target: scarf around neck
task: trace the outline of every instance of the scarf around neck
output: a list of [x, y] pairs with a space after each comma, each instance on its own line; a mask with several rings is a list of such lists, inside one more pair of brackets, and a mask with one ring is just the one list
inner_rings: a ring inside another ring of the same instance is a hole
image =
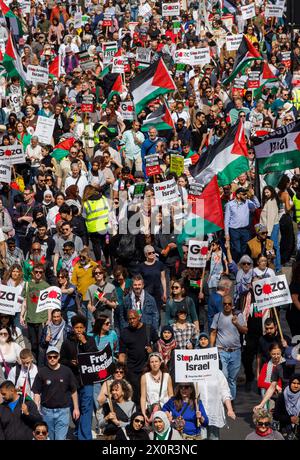
[[284, 392], [284, 396], [285, 406], [287, 411], [290, 416], [299, 416], [300, 412], [300, 390], [296, 393], [292, 392], [289, 386], [285, 388]]

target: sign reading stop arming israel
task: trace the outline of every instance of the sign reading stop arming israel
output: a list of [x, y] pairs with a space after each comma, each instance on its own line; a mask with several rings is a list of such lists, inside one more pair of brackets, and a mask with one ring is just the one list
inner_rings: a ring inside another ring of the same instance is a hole
[[207, 259], [208, 251], [208, 241], [204, 241], [194, 240], [190, 239], [189, 242], [188, 254], [187, 267], [205, 268]]
[[180, 3], [178, 2], [174, 3], [162, 3], [162, 15], [163, 17], [168, 16], [180, 16]]
[[289, 287], [285, 275], [280, 275], [267, 278], [253, 282], [253, 289], [258, 310], [262, 310], [268, 308], [272, 308], [283, 305], [287, 304], [292, 303]]
[[229, 51], [234, 51], [238, 50], [239, 47], [242, 40], [243, 34], [238, 34], [234, 35], [226, 36], [226, 49]]
[[178, 188], [176, 182], [173, 178], [172, 180], [162, 182], [155, 184], [154, 185], [155, 201], [158, 206], [172, 203], [179, 200], [179, 195]]
[[203, 48], [195, 49], [195, 48], [190, 50], [190, 60], [191, 65], [195, 66], [198, 65], [204, 65], [210, 63], [210, 59], [211, 59], [209, 47], [205, 47]]
[[191, 350], [187, 349], [181, 350], [175, 350], [175, 380], [177, 383], [196, 382], [203, 379], [214, 378], [219, 371], [219, 360], [218, 351], [216, 347], [199, 350]]
[[245, 20], [250, 19], [253, 17], [255, 17], [255, 6], [253, 2], [252, 4], [244, 6], [241, 7], [242, 17]]
[[48, 69], [40, 66], [28, 65], [27, 70], [27, 74], [28, 80], [33, 82], [36, 83], [48, 83], [49, 75]]
[[271, 17], [276, 17], [281, 18], [283, 15], [283, 6], [270, 4], [267, 4], [265, 7], [265, 16], [266, 18]]

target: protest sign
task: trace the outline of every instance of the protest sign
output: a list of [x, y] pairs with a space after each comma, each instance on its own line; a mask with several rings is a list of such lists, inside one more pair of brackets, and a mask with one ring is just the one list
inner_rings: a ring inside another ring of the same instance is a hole
[[196, 201], [197, 197], [200, 196], [203, 190], [203, 186], [198, 183], [194, 182], [195, 183], [191, 183], [189, 187], [188, 200], [192, 202]]
[[0, 160], [0, 182], [10, 183], [11, 181], [11, 166], [6, 164], [3, 164]]
[[56, 120], [51, 118], [40, 116], [38, 116], [36, 128], [34, 133], [38, 138], [39, 142], [45, 144], [51, 144], [55, 123]]
[[292, 82], [292, 86], [295, 87], [299, 87], [300, 85], [300, 71], [294, 71], [293, 73]]
[[86, 70], [95, 68], [95, 64], [92, 57], [90, 55], [87, 51], [83, 51], [78, 53], [77, 54], [79, 58], [80, 67], [84, 70]]
[[106, 42], [102, 43], [103, 59], [103, 64], [109, 64], [114, 56], [118, 50], [118, 45], [116, 41], [111, 41], [113, 42]]
[[174, 34], [178, 34], [181, 29], [181, 22], [178, 20], [174, 20], [176, 21], [172, 21], [172, 25], [173, 31]]
[[266, 18], [271, 17], [283, 18], [283, 6], [270, 4], [266, 4], [265, 9], [265, 16]]
[[134, 199], [142, 199], [144, 197], [146, 185], [145, 183], [137, 183], [134, 185], [133, 198]]
[[206, 47], [202, 48], [197, 48], [199, 49], [194, 48], [190, 50], [190, 64], [194, 66], [199, 65], [203, 66], [204, 65], [210, 63], [210, 59], [211, 60], [209, 47]]
[[196, 382], [203, 379], [214, 378], [219, 371], [219, 360], [218, 351], [216, 347], [202, 349], [188, 350], [190, 349], [179, 350], [175, 350], [175, 380], [177, 383]]
[[233, 83], [232, 94], [232, 95], [236, 95], [237, 94], [241, 96], [243, 96], [244, 92], [245, 82], [243, 79], [239, 78], [235, 78]]
[[36, 313], [51, 309], [51, 310], [57, 308], [61, 309], [61, 289], [55, 286], [51, 286], [41, 291], [40, 290], [40, 294], [37, 306]]
[[260, 86], [260, 72], [258, 71], [251, 71], [253, 72], [249, 72], [248, 76], [248, 80], [247, 85], [249, 89], [259, 88]]
[[174, 3], [162, 3], [162, 15], [163, 17], [168, 16], [180, 16], [180, 3], [178, 2]]
[[174, 172], [179, 176], [183, 173], [184, 169], [184, 158], [182, 155], [176, 154], [171, 154], [170, 157], [170, 172]]
[[281, 52], [281, 60], [284, 65], [288, 68], [292, 67], [291, 66], [291, 52], [289, 51], [284, 51], [286, 52]]
[[151, 55], [151, 49], [149, 48], [138, 47], [136, 50], [136, 61], [138, 61], [140, 63], [150, 63]]
[[226, 36], [226, 49], [229, 51], [234, 51], [238, 50], [239, 47], [242, 40], [243, 34], [238, 34], [234, 35]]
[[254, 3], [251, 3], [251, 4], [239, 7], [241, 8], [242, 16], [242, 18], [245, 20], [250, 19], [254, 17], [255, 17], [255, 7]]
[[121, 102], [120, 105], [120, 113], [124, 121], [125, 120], [133, 120], [134, 118], [134, 107], [133, 102], [129, 101], [125, 102]]
[[162, 173], [161, 172], [159, 161], [159, 155], [157, 154], [151, 154], [153, 155], [148, 155], [145, 157], [146, 171], [147, 176], [150, 176], [148, 177], [155, 175]]
[[192, 267], [203, 268], [206, 266], [206, 262], [208, 253], [208, 241], [202, 241], [190, 239], [189, 242], [188, 254], [187, 267]]
[[82, 27], [82, 13], [80, 12], [76, 12], [74, 16], [74, 29], [78, 29]]
[[191, 63], [191, 61], [190, 50], [182, 49], [178, 49], [180, 50], [175, 51], [174, 56], [174, 62], [179, 64], [183, 64], [190, 65]]
[[4, 162], [7, 165], [18, 164], [25, 163], [26, 161], [25, 154], [23, 148], [23, 146], [19, 145], [10, 145], [8, 146], [0, 146], [0, 161], [3, 165]]
[[97, 352], [81, 353], [78, 354], [79, 371], [82, 381], [84, 385], [92, 385], [93, 383], [102, 382], [108, 379], [112, 375], [114, 366], [113, 361], [112, 351], [109, 342], [102, 351]]
[[29, 0], [21, 0], [20, 5], [21, 10], [23, 15], [29, 14], [30, 12], [31, 5], [31, 1]]
[[172, 180], [160, 182], [161, 183], [154, 184], [155, 203], [159, 206], [161, 205], [173, 203], [173, 202], [178, 201], [179, 197], [178, 187], [177, 186], [176, 182], [173, 178]]
[[112, 15], [109, 13], [104, 13], [104, 18], [102, 22], [102, 26], [105, 27], [111, 27], [113, 23], [112, 20]]
[[8, 286], [0, 284], [0, 313], [14, 316], [15, 314], [15, 307], [17, 306], [19, 294], [17, 293], [19, 292], [18, 288], [10, 286]]
[[116, 57], [115, 56], [112, 60], [112, 73], [124, 73], [124, 57], [120, 56]]
[[84, 95], [82, 98], [81, 111], [85, 113], [92, 113], [93, 111], [94, 103], [94, 99], [95, 99], [93, 94], [87, 94], [89, 95]]
[[139, 11], [139, 16], [143, 16], [144, 18], [149, 16], [150, 17], [152, 13], [152, 9], [150, 5], [147, 3], [143, 4], [145, 5], [140, 5], [139, 8], [138, 13]]
[[43, 83], [47, 84], [48, 83], [49, 75], [48, 69], [40, 66], [30, 65], [28, 65], [27, 70], [27, 74], [28, 80], [32, 81], [34, 83]]
[[266, 308], [271, 308], [287, 304], [292, 303], [289, 287], [285, 275], [280, 275], [267, 278], [253, 282], [253, 288], [255, 299], [257, 306], [258, 310], [262, 310]]

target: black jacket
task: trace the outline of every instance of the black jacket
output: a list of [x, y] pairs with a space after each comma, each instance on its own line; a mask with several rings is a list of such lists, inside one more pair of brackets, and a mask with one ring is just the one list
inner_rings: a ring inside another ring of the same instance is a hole
[[85, 344], [81, 343], [81, 344], [77, 341], [73, 332], [63, 343], [61, 348], [60, 355], [60, 363], [70, 368], [76, 378], [79, 387], [82, 387], [83, 385], [79, 371], [79, 365], [73, 365], [71, 361], [74, 360], [78, 360], [78, 353], [94, 352], [98, 351], [95, 341], [93, 337], [86, 336], [87, 341]]
[[25, 402], [29, 410], [29, 415], [27, 416], [21, 413], [22, 397], [20, 397], [18, 402], [13, 412], [12, 413], [7, 403], [2, 403], [0, 406], [0, 440], [32, 440], [33, 435], [32, 433], [34, 425], [38, 422], [44, 421], [38, 410], [36, 405], [33, 401], [29, 400]]
[[273, 415], [274, 420], [276, 420], [280, 422], [280, 430], [282, 430], [282, 428], [286, 427], [291, 424], [291, 417], [288, 413], [285, 404], [283, 391], [278, 397], [276, 401], [275, 407]]

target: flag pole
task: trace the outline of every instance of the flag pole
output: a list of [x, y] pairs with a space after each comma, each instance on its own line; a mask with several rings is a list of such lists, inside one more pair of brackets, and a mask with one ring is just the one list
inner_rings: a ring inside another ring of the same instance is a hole
[[[22, 393], [23, 391], [23, 393], [22, 397], [23, 395], [22, 406], [25, 402], [26, 396], [26, 390], [27, 382], [29, 377], [29, 373], [30, 369], [28, 365], [28, 367], [27, 372], [23, 386]], [[22, 409], [22, 413], [23, 415], [23, 411]]]
[[275, 316], [279, 331], [281, 339], [282, 340], [284, 339], [282, 331], [280, 322], [279, 317], [277, 312], [277, 308], [275, 306], [274, 309], [273, 308]]

